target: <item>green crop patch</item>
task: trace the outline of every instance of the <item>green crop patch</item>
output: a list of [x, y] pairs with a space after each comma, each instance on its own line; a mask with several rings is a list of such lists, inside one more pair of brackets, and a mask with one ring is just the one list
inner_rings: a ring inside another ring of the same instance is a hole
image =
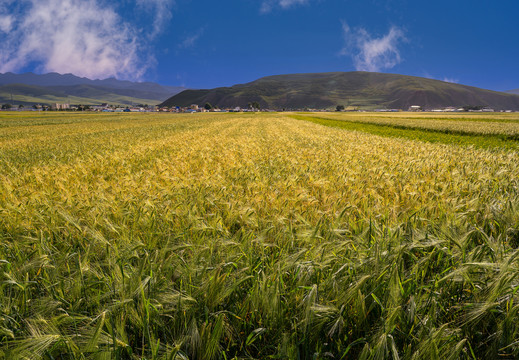
[[350, 118], [346, 117], [338, 118], [309, 115], [288, 115], [292, 118], [300, 120], [304, 120], [327, 126], [340, 128], [348, 130], [360, 131], [380, 136], [397, 137], [430, 142], [489, 148], [496, 148], [519, 149], [519, 127], [514, 123], [507, 122], [504, 127], [498, 128], [487, 123], [483, 122], [485, 126], [480, 128], [476, 126], [466, 126], [466, 123], [461, 123], [463, 126], [450, 125], [425, 123], [409, 122], [405, 122], [401, 119], [359, 118]]

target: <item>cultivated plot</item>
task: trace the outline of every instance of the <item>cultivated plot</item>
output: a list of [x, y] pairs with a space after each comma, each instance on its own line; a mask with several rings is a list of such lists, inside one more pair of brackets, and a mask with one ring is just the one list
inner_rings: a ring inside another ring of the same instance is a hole
[[[264, 358], [464, 359], [515, 358], [519, 356], [519, 277], [519, 156], [510, 137], [504, 146], [457, 145], [450, 141], [429, 142], [421, 136], [431, 131], [387, 127], [386, 121], [333, 115], [333, 121], [408, 131], [408, 136], [372, 133], [364, 128], [343, 128], [312, 123], [320, 114], [169, 114], [29, 115], [25, 117], [0, 114], [0, 355], [11, 358], [217, 359]], [[439, 130], [474, 120], [439, 120]], [[493, 138], [498, 132], [477, 132], [473, 139]], [[497, 123], [515, 127], [515, 119]]]

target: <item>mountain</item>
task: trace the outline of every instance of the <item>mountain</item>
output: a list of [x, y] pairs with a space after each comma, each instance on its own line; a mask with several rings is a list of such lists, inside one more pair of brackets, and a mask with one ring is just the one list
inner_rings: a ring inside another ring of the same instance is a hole
[[506, 93], [517, 94], [519, 95], [519, 89], [513, 89], [515, 90], [510, 90], [506, 91]]
[[498, 110], [504, 109], [519, 110], [519, 96], [436, 80], [403, 75], [367, 72], [336, 72], [332, 73], [323, 73], [280, 75], [265, 77], [249, 83], [226, 87], [203, 90], [186, 90], [168, 99], [158, 106], [188, 106], [192, 104], [203, 105], [208, 102], [221, 108], [244, 107], [251, 102], [258, 102], [262, 108], [279, 109], [302, 109], [306, 108], [323, 109], [331, 109], [338, 105], [357, 106], [363, 109], [388, 108], [405, 109], [412, 105], [419, 105], [426, 109], [431, 109], [452, 106], [488, 106]]
[[140, 103], [145, 104], [156, 104], [184, 90], [184, 87], [171, 87], [149, 82], [140, 82], [122, 81], [112, 78], [101, 80], [92, 80], [68, 74], [63, 75], [55, 73], [39, 75], [32, 73], [18, 74], [6, 73], [0, 75], [0, 103], [12, 102], [16, 104], [30, 105], [35, 103], [46, 104], [56, 103], [87, 104], [97, 104], [101, 103], [122, 104]]
[[16, 106], [20, 105], [29, 106], [36, 104], [43, 104], [64, 103], [73, 104], [94, 105], [103, 103], [116, 104], [147, 104], [151, 105], [156, 104], [161, 101], [147, 98], [139, 98], [116, 93], [109, 89], [96, 88], [86, 85], [81, 85], [66, 87], [45, 87], [21, 84], [0, 85], [0, 104], [7, 103]]

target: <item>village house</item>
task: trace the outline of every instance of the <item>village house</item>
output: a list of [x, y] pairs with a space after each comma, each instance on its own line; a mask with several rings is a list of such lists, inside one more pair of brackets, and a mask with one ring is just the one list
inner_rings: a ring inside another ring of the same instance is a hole
[[69, 104], [65, 104], [55, 103], [51, 105], [51, 110], [55, 110], [58, 111], [62, 110], [66, 110], [70, 109], [70, 105]]

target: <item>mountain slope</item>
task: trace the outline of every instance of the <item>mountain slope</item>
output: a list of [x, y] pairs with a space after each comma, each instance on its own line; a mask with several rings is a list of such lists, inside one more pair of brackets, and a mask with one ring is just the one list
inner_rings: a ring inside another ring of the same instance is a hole
[[506, 93], [517, 94], [519, 95], [519, 89], [516, 89], [512, 90], [506, 91]]
[[46, 87], [48, 89], [65, 93], [71, 96], [77, 96], [91, 98], [101, 98], [114, 97], [114, 95], [118, 95], [122, 97], [149, 99], [155, 101], [163, 99], [163, 96], [153, 91], [136, 89], [134, 88], [125, 88], [117, 89], [100, 86], [86, 85], [61, 86], [56, 86]]
[[519, 110], [519, 96], [429, 79], [402, 75], [365, 72], [337, 72], [332, 73], [298, 74], [270, 76], [259, 79], [250, 83], [209, 90], [186, 90], [165, 101], [161, 106], [188, 106], [192, 104], [202, 105], [208, 102], [215, 106], [224, 107], [246, 107], [249, 102], [258, 102], [262, 108], [280, 109], [333, 108], [337, 105], [356, 106], [367, 109], [382, 108], [391, 108], [406, 109], [412, 105], [419, 105], [426, 109], [431, 109], [450, 106], [488, 106], [498, 109]]
[[49, 105], [55, 103], [83, 104], [84, 105], [97, 105], [102, 103], [117, 104], [147, 104], [151, 105], [156, 104], [160, 101], [152, 99], [140, 98], [118, 94], [105, 90], [97, 89], [84, 85], [73, 86], [73, 91], [67, 91], [66, 87], [49, 87], [49, 88], [37, 86], [21, 84], [0, 85], [0, 103], [9, 103], [16, 106], [20, 105], [29, 106], [36, 104], [45, 104]]
[[[13, 97], [13, 102], [26, 104], [37, 103], [68, 102], [72, 103], [72, 98], [83, 98], [88, 100], [81, 102], [87, 104], [96, 104], [105, 102], [121, 104], [139, 103], [156, 104], [185, 89], [181, 87], [171, 87], [149, 82], [134, 82], [117, 80], [113, 78], [102, 80], [92, 80], [75, 76], [71, 74], [62, 75], [55, 73], [40, 75], [31, 73], [19, 74], [8, 73], [0, 75], [0, 103], [11, 102], [11, 93]], [[36, 92], [39, 96], [34, 96]]]

